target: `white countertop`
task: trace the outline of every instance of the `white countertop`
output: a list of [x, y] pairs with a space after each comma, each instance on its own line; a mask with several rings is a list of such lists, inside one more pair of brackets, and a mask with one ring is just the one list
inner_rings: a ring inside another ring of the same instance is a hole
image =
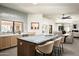
[[[25, 34], [25, 33], [19, 34], [7, 33], [5, 34], [0, 34], [0, 37], [4, 37], [9, 36], [21, 35]], [[26, 34], [27, 34], [28, 33], [26, 33]]]

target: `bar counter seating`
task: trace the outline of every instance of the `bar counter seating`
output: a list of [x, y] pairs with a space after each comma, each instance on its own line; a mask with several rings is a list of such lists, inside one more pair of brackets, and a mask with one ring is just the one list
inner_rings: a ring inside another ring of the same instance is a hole
[[42, 36], [38, 35], [33, 35], [35, 36], [27, 36], [19, 38], [18, 39], [18, 46], [17, 50], [18, 56], [34, 56], [37, 55], [35, 56], [39, 55], [37, 56], [45, 55], [43, 56], [50, 55], [58, 56], [62, 55], [63, 47], [63, 36], [59, 35], [40, 35]]

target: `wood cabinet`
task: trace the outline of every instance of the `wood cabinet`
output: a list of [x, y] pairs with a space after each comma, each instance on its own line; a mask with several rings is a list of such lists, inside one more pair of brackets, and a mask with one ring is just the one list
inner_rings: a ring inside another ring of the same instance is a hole
[[0, 37], [0, 50], [12, 47], [17, 45], [17, 37], [19, 36], [6, 36], [4, 37]]
[[12, 36], [11, 39], [11, 46], [16, 46], [17, 44], [17, 36]]
[[9, 48], [11, 45], [10, 41], [12, 41], [10, 39], [12, 38], [10, 37], [0, 37], [0, 45], [1, 43], [0, 48], [1, 49]]
[[2, 45], [1, 49], [3, 49], [7, 48], [7, 41], [5, 37], [2, 37]]
[[17, 50], [18, 56], [34, 56], [35, 54], [35, 45], [31, 43], [18, 39], [18, 43], [17, 46], [18, 44], [17, 48], [18, 46]]
[[2, 48], [2, 38], [0, 36], [0, 51]]
[[12, 47], [11, 46], [11, 37], [9, 36], [10, 37], [5, 37], [6, 43], [6, 48]]

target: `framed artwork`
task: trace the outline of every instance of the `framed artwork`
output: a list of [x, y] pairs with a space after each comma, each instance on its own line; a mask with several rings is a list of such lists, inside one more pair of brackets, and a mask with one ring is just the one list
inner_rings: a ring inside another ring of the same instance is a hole
[[37, 30], [38, 28], [39, 30], [39, 22], [32, 22], [31, 25], [31, 29]]
[[1, 28], [1, 32], [8, 33], [12, 33], [13, 31], [13, 21], [2, 20], [3, 21], [0, 21], [1, 26], [0, 24]]
[[15, 21], [14, 22], [14, 33], [19, 33], [23, 32], [23, 22]]

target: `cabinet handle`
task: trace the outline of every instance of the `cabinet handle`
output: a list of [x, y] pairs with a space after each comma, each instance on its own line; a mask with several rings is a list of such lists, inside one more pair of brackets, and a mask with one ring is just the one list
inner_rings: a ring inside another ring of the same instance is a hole
[[20, 46], [21, 45], [24, 43], [20, 42]]

